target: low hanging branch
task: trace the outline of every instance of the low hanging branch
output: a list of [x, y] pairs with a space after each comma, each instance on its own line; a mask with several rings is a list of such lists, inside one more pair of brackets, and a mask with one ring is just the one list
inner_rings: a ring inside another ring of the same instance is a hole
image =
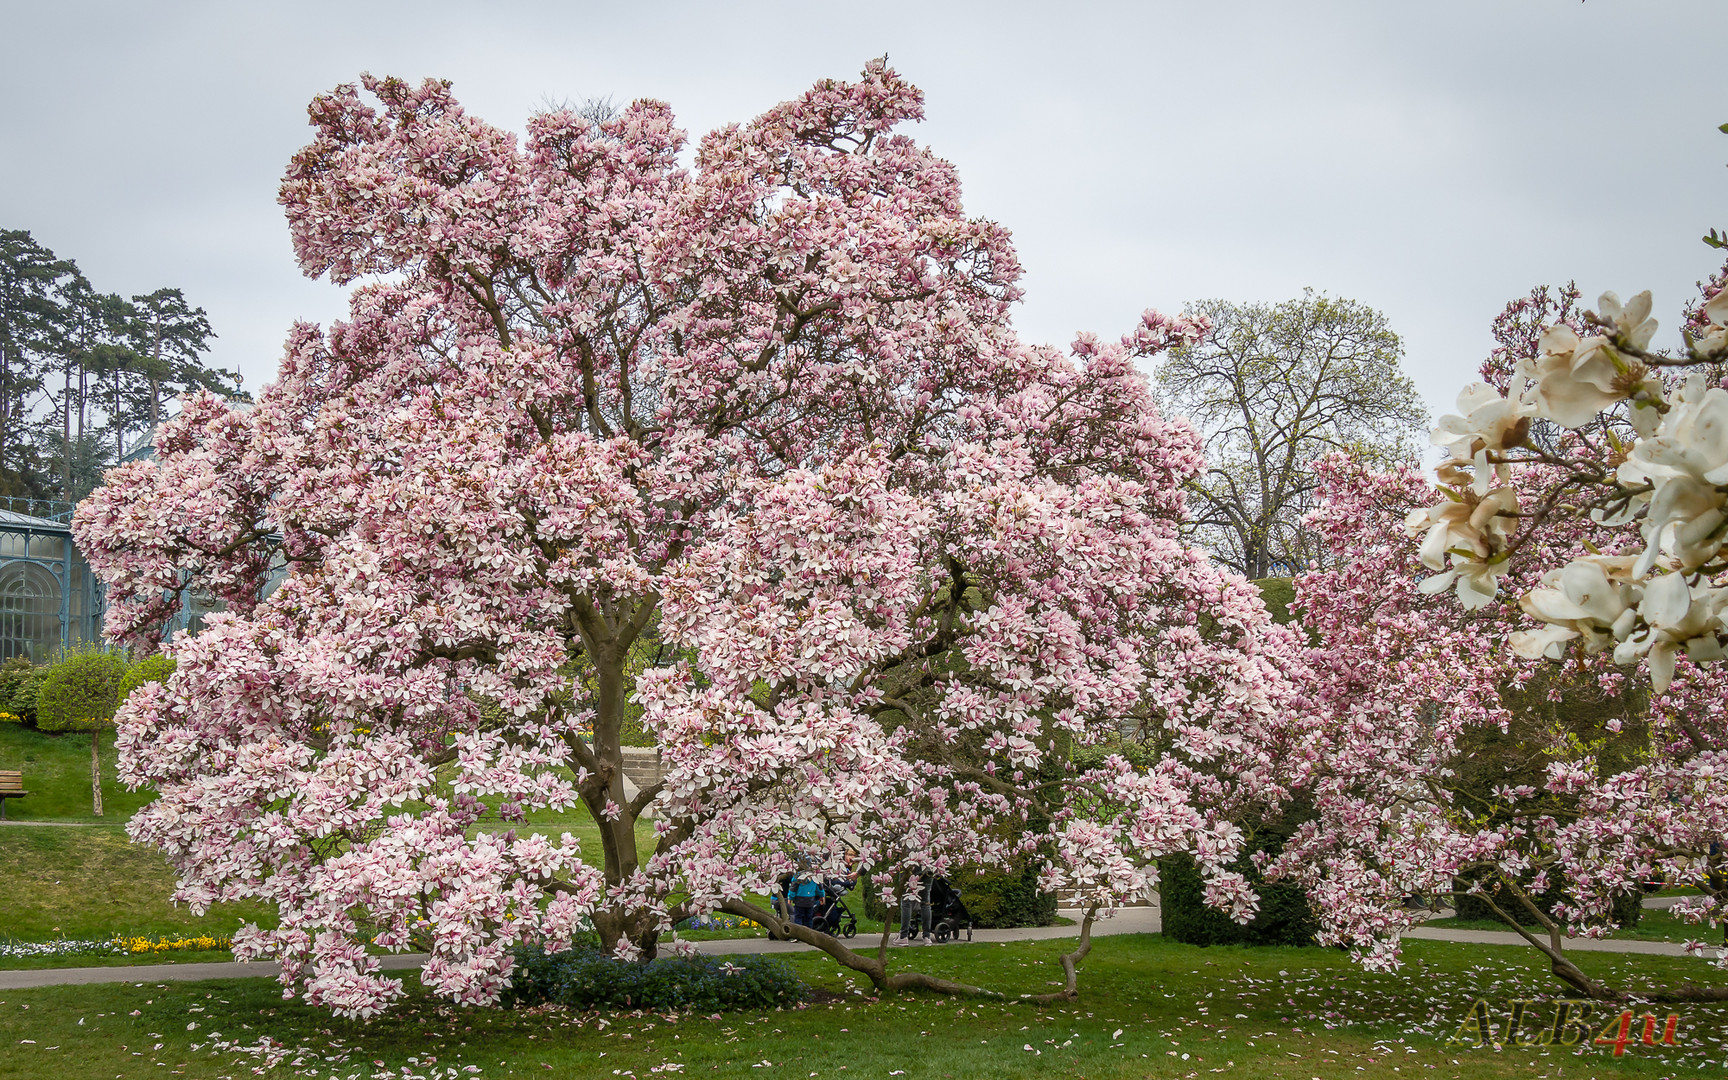
[[798, 924], [772, 911], [742, 900], [727, 900], [720, 905], [721, 911], [754, 921], [782, 939], [799, 941], [812, 946], [827, 954], [843, 967], [868, 977], [879, 994], [891, 994], [912, 990], [921, 990], [958, 996], [978, 996], [1001, 1000], [1043, 1004], [1078, 999], [1078, 966], [1091, 950], [1091, 934], [1097, 907], [1087, 908], [1076, 949], [1059, 957], [1065, 980], [1064, 989], [1056, 993], [1013, 996], [997, 991], [917, 972], [889, 972], [887, 963], [889, 931], [885, 925], [876, 956], [872, 957], [849, 948], [836, 937]]

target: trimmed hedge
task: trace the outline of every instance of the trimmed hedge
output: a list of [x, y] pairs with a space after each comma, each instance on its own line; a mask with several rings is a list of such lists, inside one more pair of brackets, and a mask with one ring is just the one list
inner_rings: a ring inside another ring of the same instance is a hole
[[1163, 934], [1185, 944], [1204, 946], [1223, 944], [1313, 946], [1316, 923], [1301, 887], [1290, 884], [1267, 885], [1245, 856], [1230, 866], [1245, 875], [1261, 898], [1257, 916], [1247, 925], [1238, 924], [1224, 912], [1204, 904], [1204, 880], [1193, 858], [1185, 853], [1159, 859], [1160, 875], [1159, 893]]
[[958, 878], [961, 897], [977, 928], [1015, 928], [1053, 925], [1056, 917], [1057, 897], [1054, 893], [1040, 891], [1037, 886], [1038, 868], [1029, 866], [1017, 874], [980, 874]]
[[590, 948], [551, 953], [531, 946], [517, 950], [511, 988], [504, 993], [504, 1005], [512, 1007], [553, 1003], [581, 1009], [605, 1008], [708, 1012], [771, 1008], [796, 1004], [809, 998], [809, 988], [785, 961], [766, 956], [666, 958], [644, 963], [624, 962]]
[[1204, 903], [1204, 880], [1193, 857], [1183, 853], [1159, 860], [1162, 933], [1182, 943], [1198, 945], [1227, 944], [1313, 946], [1317, 924], [1302, 888], [1290, 883], [1268, 884], [1251, 860], [1256, 850], [1276, 856], [1299, 825], [1313, 816], [1313, 809], [1299, 804], [1291, 807], [1280, 819], [1256, 823], [1251, 830], [1252, 843], [1229, 868], [1244, 875], [1261, 900], [1256, 917], [1246, 925], [1238, 924], [1223, 912]]
[[1293, 579], [1281, 577], [1255, 579], [1252, 583], [1257, 587], [1268, 612], [1275, 623], [1288, 624], [1295, 618], [1291, 608], [1295, 598]]

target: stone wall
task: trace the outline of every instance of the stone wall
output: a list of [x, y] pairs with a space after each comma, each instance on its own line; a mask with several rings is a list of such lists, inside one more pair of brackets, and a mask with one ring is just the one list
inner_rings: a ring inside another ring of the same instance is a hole
[[621, 748], [625, 775], [639, 788], [650, 785], [660, 780], [664, 771], [657, 748], [625, 746]]

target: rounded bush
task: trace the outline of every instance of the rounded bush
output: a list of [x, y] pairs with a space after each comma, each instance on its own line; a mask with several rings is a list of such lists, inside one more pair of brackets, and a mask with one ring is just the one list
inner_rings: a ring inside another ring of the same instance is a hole
[[1010, 928], [1054, 925], [1056, 916], [1057, 898], [1055, 894], [1038, 890], [1038, 867], [1028, 866], [1018, 873], [983, 873], [957, 878], [963, 901], [977, 928]]
[[130, 666], [126, 671], [119, 688], [119, 701], [124, 702], [134, 690], [148, 682], [164, 682], [172, 675], [176, 668], [176, 660], [160, 652], [145, 657]]
[[49, 668], [38, 693], [36, 707], [39, 729], [46, 731], [85, 731], [110, 722], [120, 700], [120, 685], [128, 670], [124, 659], [118, 654], [92, 651], [72, 654]]

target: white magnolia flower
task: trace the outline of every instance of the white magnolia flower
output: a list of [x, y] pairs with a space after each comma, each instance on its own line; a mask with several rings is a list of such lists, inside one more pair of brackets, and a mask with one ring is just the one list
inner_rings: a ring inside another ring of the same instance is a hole
[[1705, 357], [1714, 357], [1728, 350], [1728, 288], [1724, 288], [1703, 305], [1703, 314], [1713, 327], [1694, 343], [1694, 347], [1699, 354]]
[[1514, 373], [1529, 381], [1538, 414], [1569, 428], [1582, 427], [1609, 406], [1623, 398], [1643, 378], [1643, 365], [1637, 365], [1635, 378], [1604, 336], [1581, 338], [1569, 327], [1558, 324], [1549, 328], [1540, 339], [1540, 355], [1520, 362]]
[[1536, 413], [1534, 405], [1504, 396], [1488, 383], [1476, 381], [1458, 394], [1457, 404], [1463, 415], [1442, 416], [1432, 433], [1431, 440], [1437, 446], [1461, 445], [1469, 449], [1457, 457], [1470, 457], [1479, 446], [1492, 450], [1498, 450], [1521, 443], [1528, 428], [1528, 418]]
[[1598, 304], [1598, 314], [1615, 325], [1615, 339], [1624, 346], [1642, 351], [1646, 349], [1658, 326], [1657, 322], [1649, 317], [1652, 306], [1652, 295], [1647, 289], [1633, 297], [1631, 301], [1623, 305], [1616, 294], [1611, 291], [1601, 294]]
[[1457, 404], [1462, 415], [1442, 416], [1430, 436], [1434, 445], [1447, 447], [1457, 461], [1470, 461], [1474, 467], [1473, 489], [1477, 495], [1485, 495], [1492, 475], [1487, 458], [1488, 452], [1522, 444], [1529, 428], [1529, 419], [1537, 412], [1535, 404], [1512, 397], [1503, 396], [1492, 386], [1482, 381], [1467, 386], [1458, 396]]
[[1446, 553], [1458, 553], [1484, 560], [1501, 550], [1515, 519], [1508, 516], [1518, 509], [1516, 493], [1510, 487], [1500, 487], [1480, 498], [1466, 497], [1455, 500], [1448, 498], [1433, 506], [1412, 511], [1406, 518], [1405, 529], [1411, 535], [1426, 532], [1419, 554], [1422, 563], [1430, 569], [1444, 570]]
[[[1418, 555], [1425, 566], [1439, 572], [1423, 580], [1418, 588], [1425, 594], [1436, 594], [1454, 586], [1463, 605], [1472, 611], [1493, 601], [1498, 587], [1497, 579], [1508, 569], [1504, 560], [1495, 557], [1504, 552], [1505, 542], [1516, 520], [1510, 515], [1518, 509], [1516, 494], [1508, 487], [1500, 487], [1479, 498], [1469, 496], [1413, 511], [1404, 522], [1409, 534], [1427, 531]], [[1450, 555], [1451, 569], [1445, 566]]]
[[1703, 305], [1703, 312], [1710, 323], [1719, 327], [1728, 327], [1728, 288], [1724, 288]]
[[1520, 605], [1525, 612], [1549, 625], [1540, 630], [1515, 633], [1510, 640], [1513, 650], [1522, 656], [1559, 658], [1566, 642], [1583, 636], [1586, 650], [1595, 654], [1613, 646], [1617, 639], [1626, 637], [1636, 624], [1636, 607], [1641, 593], [1629, 580], [1634, 558], [1595, 556], [1577, 559], [1543, 577], [1543, 585], [1520, 598]]
[[1728, 391], [1706, 387], [1702, 374], [1694, 371], [1655, 436], [1639, 440], [1617, 471], [1618, 480], [1627, 487], [1651, 484], [1649, 507], [1642, 530], [1648, 547], [1635, 572], [1640, 578], [1653, 567], [1659, 554], [1665, 550], [1689, 570], [1710, 561], [1720, 549], [1724, 522], [1724, 495], [1717, 485], [1728, 484]]
[[1424, 579], [1418, 586], [1419, 591], [1429, 595], [1445, 591], [1450, 587], [1455, 587], [1460, 602], [1466, 610], [1477, 610], [1494, 601], [1498, 588], [1498, 579], [1508, 568], [1505, 562], [1480, 561], [1454, 555], [1451, 569]]
[[1728, 590], [1689, 585], [1683, 573], [1661, 575], [1644, 587], [1638, 614], [1645, 626], [1632, 633], [1614, 649], [1614, 662], [1628, 665], [1642, 656], [1647, 658], [1654, 691], [1663, 692], [1671, 683], [1678, 651], [1683, 647], [1694, 661], [1705, 662], [1722, 659], [1725, 655], [1719, 634], [1722, 630], [1721, 611], [1728, 602]]

